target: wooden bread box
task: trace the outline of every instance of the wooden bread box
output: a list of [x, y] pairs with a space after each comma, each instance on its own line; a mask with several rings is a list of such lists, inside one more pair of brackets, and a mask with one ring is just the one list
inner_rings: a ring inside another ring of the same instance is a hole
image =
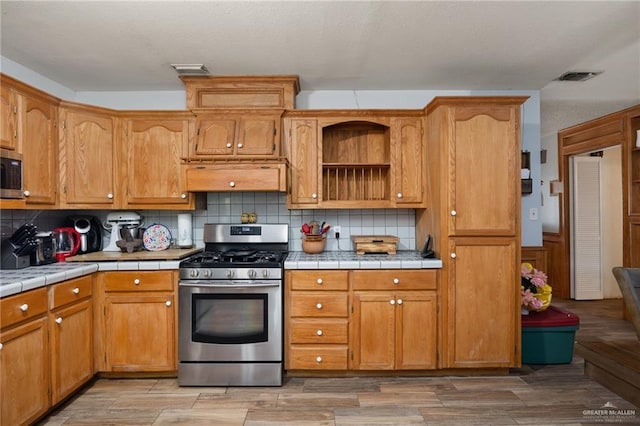
[[363, 255], [369, 253], [378, 253], [383, 254], [383, 253], [395, 255], [397, 250], [397, 245], [399, 238], [395, 236], [385, 235], [354, 235], [350, 237], [357, 255]]

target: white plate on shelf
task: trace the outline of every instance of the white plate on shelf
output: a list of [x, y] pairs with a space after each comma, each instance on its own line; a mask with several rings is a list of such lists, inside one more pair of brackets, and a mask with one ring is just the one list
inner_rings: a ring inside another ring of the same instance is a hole
[[145, 249], [151, 251], [159, 251], [164, 250], [169, 248], [171, 241], [171, 233], [169, 229], [165, 226], [161, 224], [153, 224], [146, 229], [143, 234], [143, 244]]

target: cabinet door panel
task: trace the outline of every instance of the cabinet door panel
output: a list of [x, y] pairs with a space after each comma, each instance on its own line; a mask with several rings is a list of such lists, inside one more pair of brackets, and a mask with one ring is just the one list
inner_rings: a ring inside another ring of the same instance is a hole
[[53, 312], [50, 316], [51, 344], [52, 404], [56, 404], [67, 396], [74, 390], [90, 379], [93, 374], [93, 312], [91, 300], [86, 300]]
[[443, 343], [443, 350], [448, 351], [448, 367], [512, 367], [519, 363], [516, 347], [516, 337], [519, 333], [519, 270], [517, 263], [516, 245], [514, 239], [478, 238], [456, 239], [451, 242], [450, 250], [457, 255], [449, 264], [448, 324], [446, 328], [447, 343]]
[[276, 136], [280, 133], [276, 130], [279, 128], [279, 116], [277, 124], [275, 119], [271, 117], [265, 117], [263, 118], [246, 118], [242, 119], [240, 127], [240, 133], [236, 147], [236, 154], [240, 156], [258, 156], [271, 155], [276, 152]]
[[287, 131], [290, 166], [290, 185], [289, 204], [317, 204], [319, 199], [318, 176], [319, 176], [318, 163], [318, 129], [317, 120], [313, 119], [289, 119], [287, 125]]
[[29, 194], [26, 200], [28, 204], [55, 204], [58, 184], [58, 142], [55, 131], [56, 107], [48, 103], [25, 95], [24, 100], [24, 132], [23, 141], [24, 179], [24, 191]]
[[395, 367], [395, 299], [393, 305], [389, 302], [394, 299], [393, 294], [377, 292], [354, 292], [353, 297], [353, 311], [350, 334], [350, 345], [353, 355], [350, 365], [350, 369], [375, 370], [389, 370]]
[[66, 128], [64, 132], [65, 137], [61, 146], [64, 153], [63, 167], [62, 171], [63, 193], [66, 204], [84, 204], [109, 205], [114, 203], [115, 195], [115, 158], [113, 124], [113, 118], [92, 113], [69, 110], [66, 114]]
[[127, 137], [126, 144], [128, 157], [127, 202], [134, 204], [189, 204], [190, 200], [185, 191], [186, 184], [181, 163], [188, 143], [189, 123], [188, 119], [178, 119], [172, 120], [167, 118], [155, 120], [127, 120]]
[[133, 295], [129, 296], [109, 295], [106, 299], [106, 345], [107, 367], [109, 371], [176, 371], [175, 350], [176, 344], [174, 319], [175, 315], [174, 299], [173, 295]]
[[397, 292], [396, 296], [397, 302], [396, 321], [396, 369], [434, 369], [437, 365], [437, 298], [434, 292]]
[[6, 84], [1, 84], [0, 89], [0, 147], [11, 150], [16, 150], [19, 144], [18, 143], [20, 135], [18, 126], [19, 120], [20, 109], [18, 104], [19, 100], [19, 95]]
[[393, 144], [395, 145], [394, 177], [395, 193], [393, 194], [396, 204], [401, 205], [411, 205], [420, 206], [423, 200], [424, 187], [423, 182], [424, 169], [423, 166], [423, 148], [421, 120], [418, 118], [410, 118], [401, 119], [392, 119]]
[[449, 210], [457, 212], [451, 216], [452, 225], [449, 235], [516, 235], [516, 224], [519, 223], [519, 166], [518, 161], [520, 148], [518, 130], [518, 107], [513, 107], [505, 111], [505, 107], [485, 107], [478, 110], [472, 108], [456, 107], [452, 125], [455, 146], [449, 149], [451, 162], [455, 172], [450, 174], [451, 184]]
[[49, 373], [49, 358], [47, 324], [47, 318], [43, 317], [1, 333], [0, 338], [2, 345], [0, 352], [0, 392], [2, 392], [0, 418], [1, 425], [13, 425], [28, 424], [48, 410], [49, 406], [49, 399], [48, 392], [50, 380]]
[[202, 155], [231, 155], [234, 153], [236, 137], [237, 119], [221, 119], [211, 119], [203, 120], [198, 123], [198, 137], [194, 152], [195, 156]]

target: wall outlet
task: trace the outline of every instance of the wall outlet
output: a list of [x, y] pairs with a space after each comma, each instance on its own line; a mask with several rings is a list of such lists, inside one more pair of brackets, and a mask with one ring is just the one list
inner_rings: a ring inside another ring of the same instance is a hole
[[529, 220], [536, 221], [534, 220], [538, 220], [538, 209], [536, 208], [530, 208], [529, 211]]
[[341, 226], [333, 226], [334, 234], [335, 237], [338, 238], [339, 238], [341, 231]]

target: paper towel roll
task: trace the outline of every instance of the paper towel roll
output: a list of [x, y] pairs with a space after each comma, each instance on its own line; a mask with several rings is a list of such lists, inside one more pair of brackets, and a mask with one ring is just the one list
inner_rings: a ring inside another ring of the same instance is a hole
[[178, 214], [178, 230], [177, 245], [180, 247], [190, 247], [193, 245], [192, 234], [192, 218], [191, 214]]

